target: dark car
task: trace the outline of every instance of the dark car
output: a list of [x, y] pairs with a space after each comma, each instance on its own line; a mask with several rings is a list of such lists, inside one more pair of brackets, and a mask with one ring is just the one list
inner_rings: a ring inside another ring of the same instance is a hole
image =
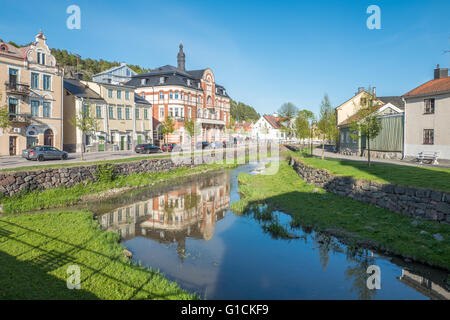
[[22, 155], [22, 157], [28, 160], [36, 160], [40, 161], [49, 160], [66, 160], [68, 157], [68, 153], [51, 146], [36, 146], [23, 150]]
[[196, 149], [198, 150], [202, 149], [211, 148], [210, 145], [210, 143], [206, 142], [198, 142], [196, 145]]
[[138, 153], [150, 154], [151, 153], [157, 153], [162, 152], [160, 148], [158, 146], [151, 144], [140, 144], [135, 147], [135, 152]]
[[171, 143], [167, 144], [163, 144], [161, 148], [162, 151], [165, 152], [172, 152], [173, 150], [173, 149], [178, 145], [174, 143]]

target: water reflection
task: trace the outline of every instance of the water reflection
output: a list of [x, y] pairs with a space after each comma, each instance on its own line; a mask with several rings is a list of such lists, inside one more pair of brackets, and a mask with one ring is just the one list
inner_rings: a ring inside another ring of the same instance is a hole
[[225, 172], [221, 174], [206, 176], [181, 185], [166, 193], [146, 198], [140, 201], [117, 208], [99, 217], [100, 223], [103, 229], [120, 233], [122, 242], [140, 235], [158, 242], [167, 244], [176, 243], [178, 255], [182, 263], [186, 250], [186, 237], [208, 241], [212, 239], [216, 222], [224, 218], [224, 214], [230, 203], [230, 196], [229, 173]]
[[[122, 242], [133, 254], [133, 259], [147, 266], [161, 270], [169, 279], [177, 281], [182, 287], [210, 299], [429, 299], [449, 299], [448, 273], [407, 262], [396, 258], [382, 256], [370, 250], [343, 244], [331, 235], [315, 232], [309, 227], [291, 227], [291, 217], [266, 205], [255, 205], [247, 208], [242, 216], [233, 215], [228, 209], [231, 201], [239, 200], [238, 187], [236, 181], [237, 174], [245, 170], [255, 173], [255, 167], [242, 167], [236, 170], [199, 176], [172, 184], [161, 185], [139, 190], [131, 194], [100, 203], [91, 208], [97, 215], [103, 229], [120, 233]], [[369, 290], [366, 284], [368, 276], [367, 268], [374, 263], [382, 269], [381, 290]]]

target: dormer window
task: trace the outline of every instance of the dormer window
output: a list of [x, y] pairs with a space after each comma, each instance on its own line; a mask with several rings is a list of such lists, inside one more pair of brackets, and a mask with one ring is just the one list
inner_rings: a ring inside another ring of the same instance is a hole
[[189, 79], [187, 79], [187, 85], [190, 86], [191, 84], [191, 80]]
[[201, 87], [201, 83], [199, 81], [198, 85], [198, 89], [202, 88]]
[[164, 84], [165, 80], [165, 77], [160, 77], [160, 84]]
[[141, 85], [145, 85], [146, 83], [146, 79], [141, 79]]
[[4, 52], [6, 52], [8, 48], [7, 47], [5, 44], [3, 44], [0, 46], [0, 50]]

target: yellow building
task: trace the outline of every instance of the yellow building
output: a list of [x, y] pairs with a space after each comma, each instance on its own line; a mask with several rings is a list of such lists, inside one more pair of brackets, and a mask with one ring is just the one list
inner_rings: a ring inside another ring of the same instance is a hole
[[[152, 112], [150, 103], [133, 92], [135, 87], [69, 79], [64, 80], [65, 95], [64, 99], [65, 137], [64, 142], [65, 150], [69, 152], [78, 152], [82, 150], [84, 140], [85, 151], [90, 152], [110, 150], [132, 150], [137, 144], [146, 143], [152, 143]], [[96, 117], [97, 131], [84, 134], [72, 125], [72, 120], [83, 109], [88, 108], [91, 115]]]
[[63, 114], [62, 110], [63, 78], [64, 70], [56, 65], [56, 60], [46, 42], [46, 38], [41, 30], [35, 37], [35, 41], [27, 46], [18, 48], [12, 45], [2, 42], [0, 44], [0, 93], [1, 97], [0, 106], [7, 106], [11, 123], [6, 129], [0, 129], [0, 156], [11, 155], [20, 155], [23, 150], [30, 146], [39, 145], [49, 145], [62, 149], [63, 143]]

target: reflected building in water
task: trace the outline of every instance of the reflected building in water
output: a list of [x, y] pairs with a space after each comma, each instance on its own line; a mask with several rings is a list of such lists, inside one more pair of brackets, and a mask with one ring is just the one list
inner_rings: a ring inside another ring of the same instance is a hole
[[402, 275], [398, 279], [398, 280], [412, 288], [418, 292], [428, 297], [433, 300], [450, 300], [450, 291], [449, 291], [442, 286], [445, 286], [437, 283], [420, 275], [411, 272], [405, 269], [402, 269]]
[[206, 176], [175, 188], [168, 192], [119, 207], [99, 217], [102, 228], [109, 231], [118, 232], [121, 236], [121, 240], [125, 241], [140, 236], [146, 237], [162, 243], [178, 243], [177, 250], [182, 256], [185, 249], [185, 242], [187, 237], [201, 239], [208, 241], [212, 238], [214, 233], [215, 223], [223, 218], [230, 204], [230, 196], [229, 173], [225, 173], [218, 175]]

